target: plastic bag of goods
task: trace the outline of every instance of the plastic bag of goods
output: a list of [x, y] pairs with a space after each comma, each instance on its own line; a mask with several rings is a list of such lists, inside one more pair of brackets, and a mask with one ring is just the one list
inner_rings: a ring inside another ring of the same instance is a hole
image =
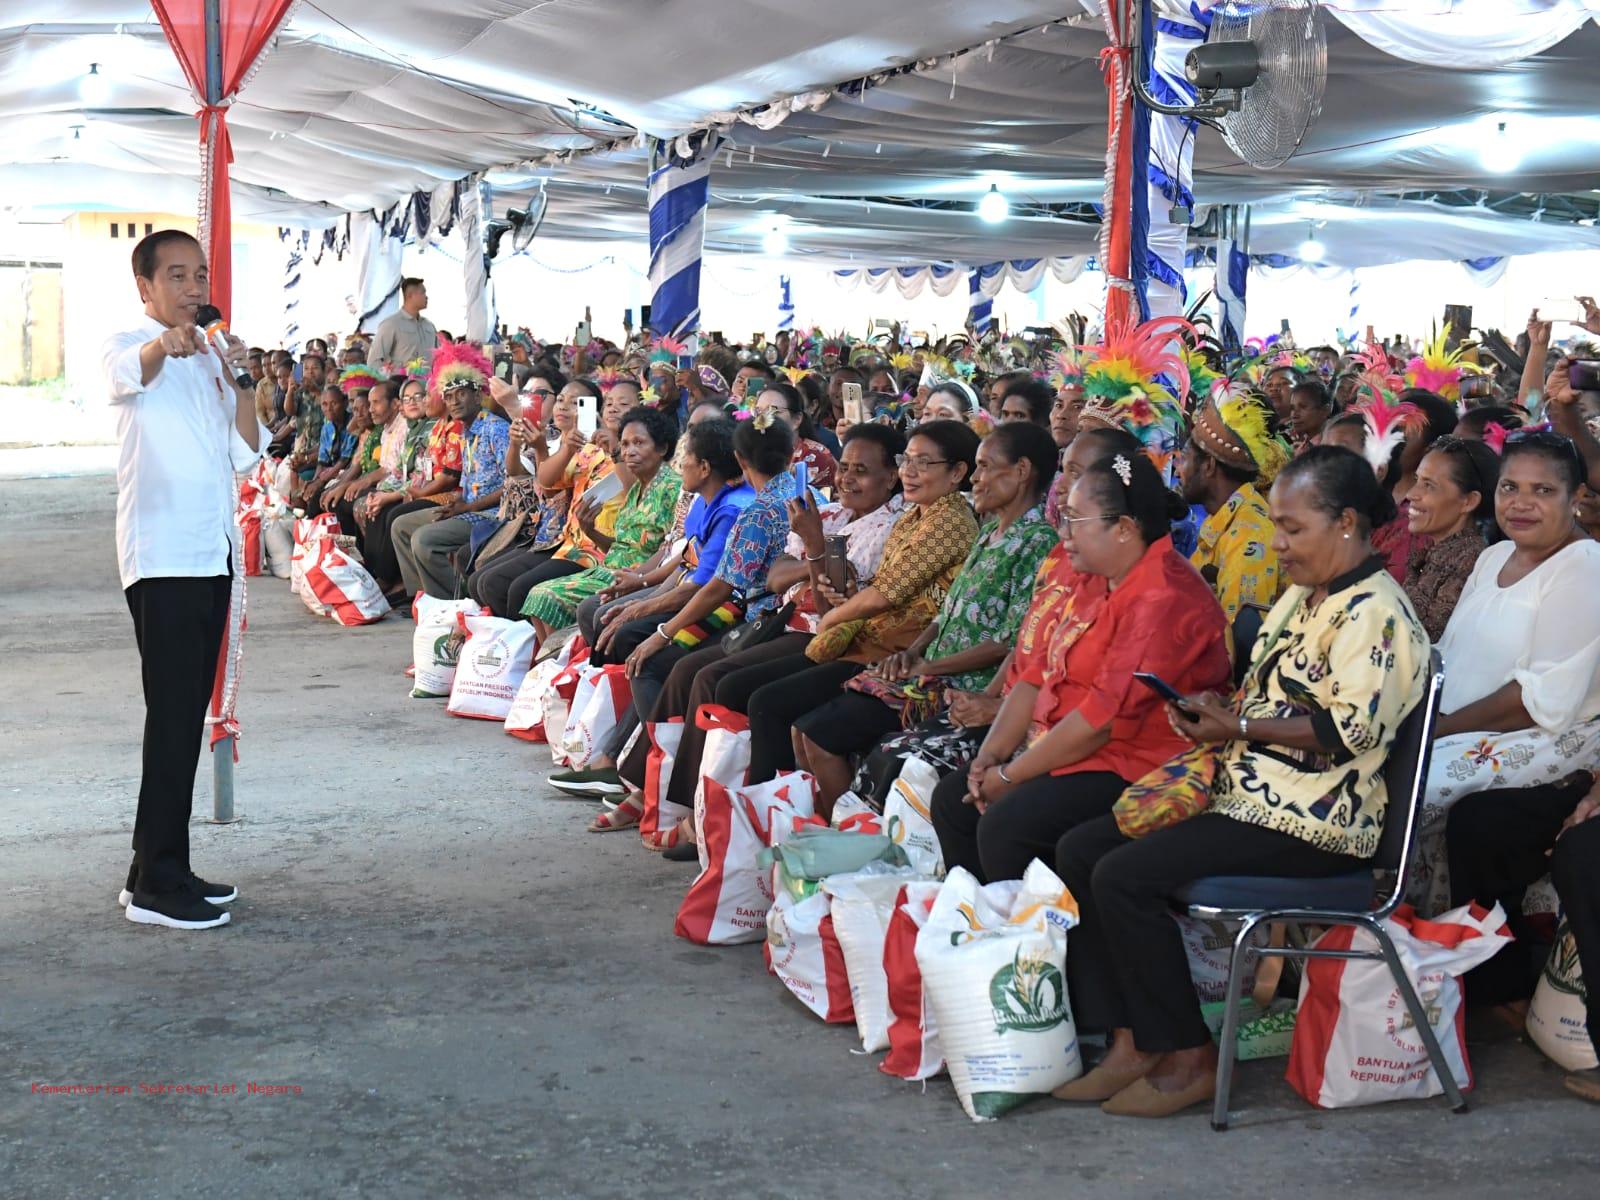
[[[1247, 997], [1239, 1002], [1239, 1018], [1235, 1033], [1235, 1061], [1245, 1061], [1273, 1057], [1283, 1057], [1289, 1055], [1297, 1015], [1295, 1002], [1287, 997], [1276, 999], [1264, 1010]], [[1226, 1006], [1225, 1001], [1202, 1003], [1201, 1014], [1214, 1040], [1219, 1040]]]
[[[697, 727], [706, 733], [692, 802], [696, 828], [704, 829], [703, 813], [708, 782], [716, 782], [730, 795], [745, 784], [751, 755], [749, 721], [745, 715], [723, 706], [702, 704], [693, 716]], [[708, 868], [706, 841], [701, 837], [699, 858], [702, 871]], [[674, 770], [686, 768], [684, 763], [674, 763]]]
[[262, 513], [262, 536], [265, 564], [273, 576], [282, 579], [290, 578], [294, 549], [293, 526], [294, 519], [288, 511], [279, 507], [268, 507]]
[[1037, 859], [1030, 864], [1021, 881], [1003, 881], [984, 886], [962, 868], [953, 869], [947, 877], [917, 938], [915, 951], [927, 1002], [934, 1012], [949, 1074], [965, 1111], [975, 1120], [990, 1120], [1081, 1075], [1083, 1067], [1066, 985], [1067, 932], [1078, 923], [1078, 906], [1060, 879]]
[[332, 538], [324, 538], [315, 546], [311, 560], [305, 567], [304, 584], [337, 623], [343, 626], [367, 625], [382, 620], [390, 611], [390, 606], [373, 577]]
[[761, 941], [767, 934], [767, 915], [773, 901], [772, 871], [760, 859], [771, 840], [785, 837], [794, 817], [811, 815], [814, 803], [813, 777], [796, 771], [749, 789], [736, 788], [731, 791], [715, 778], [705, 777], [702, 798], [696, 812], [702, 868], [681, 904], [675, 922], [676, 935], [700, 944], [737, 944]]
[[480, 615], [457, 618], [467, 637], [460, 650], [446, 709], [453, 716], [504, 722], [519, 688], [530, 668], [537, 640], [536, 632], [528, 622]]
[[1535, 1045], [1556, 1063], [1568, 1071], [1590, 1070], [1598, 1066], [1595, 1048], [1587, 1027], [1587, 991], [1575, 940], [1564, 920], [1558, 928], [1557, 935], [1538, 982], [1527, 1017], [1527, 1030]]
[[639, 824], [641, 836], [646, 837], [670, 831], [692, 812], [692, 808], [665, 799], [677, 753], [684, 731], [682, 718], [672, 718], [662, 722], [645, 722], [644, 733], [651, 741], [647, 756], [642, 801], [643, 809]]
[[896, 902], [906, 884], [919, 878], [914, 866], [874, 862], [855, 872], [831, 876], [823, 881], [820, 889], [828, 895], [834, 935], [838, 941], [846, 974], [850, 1004], [864, 1051], [869, 1053], [887, 1049], [890, 1015], [884, 957], [886, 933]]
[[321, 541], [333, 537], [338, 529], [337, 518], [329, 513], [312, 518], [296, 518], [292, 530], [293, 542], [290, 573], [291, 589], [315, 615], [327, 615], [327, 610], [306, 585], [304, 577], [307, 568], [315, 558], [317, 544]]
[[[1197, 919], [1181, 913], [1174, 913], [1173, 918], [1180, 927], [1193, 983], [1198, 997], [1203, 1004], [1222, 1001], [1226, 998], [1229, 967], [1238, 923]], [[1245, 974], [1239, 995], [1248, 997], [1253, 993], [1259, 958], [1252, 955], [1245, 960]]]
[[944, 1058], [936, 1021], [926, 1001], [921, 972], [915, 957], [916, 939], [942, 886], [936, 881], [908, 883], [900, 890], [886, 930], [883, 962], [887, 985], [887, 998], [889, 1010], [888, 1053], [878, 1066], [884, 1073], [908, 1080], [925, 1080], [944, 1071]]
[[915, 755], [904, 758], [900, 773], [891, 786], [884, 804], [883, 818], [885, 830], [905, 852], [909, 861], [924, 876], [936, 878], [944, 874], [942, 850], [931, 819], [931, 804], [934, 789], [939, 781], [939, 775], [931, 765]]
[[[1300, 1096], [1318, 1107], [1332, 1108], [1441, 1095], [1444, 1091], [1406, 1005], [1383, 960], [1325, 958], [1309, 960], [1302, 975], [1287, 1078]], [[1511, 940], [1500, 905], [1489, 911], [1471, 904], [1430, 919], [1419, 918], [1409, 905], [1403, 905], [1384, 923], [1458, 1086], [1465, 1092], [1473, 1086], [1464, 1033], [1464, 1011], [1459, 976], [1490, 958]], [[1372, 934], [1346, 926], [1331, 928], [1313, 944], [1319, 949], [1377, 951]]]
[[484, 610], [473, 600], [441, 600], [419, 592], [413, 604], [414, 627], [413, 644], [413, 684], [411, 694], [414, 698], [446, 698], [450, 695], [465, 634], [457, 621], [460, 616], [481, 614]]
[[584, 768], [632, 704], [632, 689], [623, 663], [603, 666], [583, 666], [571, 703], [568, 720], [561, 739], [567, 763], [576, 770]]
[[770, 971], [783, 983], [787, 990], [816, 1015], [828, 1023], [844, 1023], [853, 1020], [850, 988], [841, 948], [836, 935], [828, 895], [820, 889], [802, 899], [796, 899], [789, 889], [779, 889], [766, 918], [766, 941], [764, 953]]

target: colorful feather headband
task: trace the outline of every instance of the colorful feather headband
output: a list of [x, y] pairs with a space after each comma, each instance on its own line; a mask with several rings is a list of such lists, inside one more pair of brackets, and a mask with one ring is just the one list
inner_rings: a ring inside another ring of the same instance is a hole
[[1460, 381], [1465, 374], [1475, 373], [1475, 368], [1463, 362], [1461, 349], [1447, 350], [1446, 344], [1453, 327], [1447, 322], [1438, 336], [1426, 345], [1421, 355], [1411, 359], [1406, 368], [1405, 379], [1409, 386], [1431, 391], [1454, 403], [1460, 400]]
[[341, 391], [348, 397], [358, 390], [367, 390], [382, 381], [382, 377], [366, 364], [357, 364], [346, 368], [340, 374], [338, 384]]
[[1416, 405], [1406, 402], [1395, 404], [1388, 403], [1382, 398], [1375, 397], [1354, 407], [1361, 415], [1366, 431], [1362, 453], [1380, 479], [1395, 451], [1404, 441], [1408, 430], [1419, 427], [1426, 423], [1426, 415]]
[[430, 394], [441, 399], [447, 392], [463, 387], [484, 388], [493, 369], [491, 364], [478, 348], [469, 344], [463, 343], [441, 346], [435, 351], [428, 383]]

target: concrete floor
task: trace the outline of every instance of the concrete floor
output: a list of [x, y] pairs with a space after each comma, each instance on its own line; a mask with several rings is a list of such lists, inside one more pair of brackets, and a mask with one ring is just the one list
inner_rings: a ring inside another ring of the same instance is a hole
[[[1282, 1060], [1242, 1066], [1232, 1132], [1213, 1135], [1202, 1112], [1148, 1125], [1040, 1101], [990, 1126], [969, 1123], [945, 1080], [912, 1086], [879, 1074], [845, 1028], [821, 1026], [764, 973], [757, 947], [706, 950], [673, 938], [672, 915], [693, 871], [642, 852], [634, 838], [585, 834], [588, 805], [560, 800], [541, 785], [548, 759], [489, 724], [447, 718], [440, 704], [407, 698], [408, 627], [397, 619], [349, 631], [311, 617], [278, 580], [252, 581], [238, 791], [242, 824], [192, 826], [195, 865], [242, 888], [232, 927], [195, 935], [131, 926], [117, 907], [136, 789], [142, 710], [131, 625], [114, 577], [112, 480], [101, 477], [0, 482], [0, 797], [0, 1062], [0, 1196], [811, 1196], [1227, 1196], [1592, 1197], [1600, 1193], [1599, 1113], [1562, 1091], [1559, 1071], [1517, 1042], [1474, 1047], [1475, 1111], [1454, 1117], [1437, 1100], [1327, 1113], [1310, 1109], [1282, 1082]], [[35, 1094], [32, 1084], [127, 1084], [131, 1094], [77, 1097]], [[237, 1085], [237, 1094], [140, 1095], [140, 1084]], [[248, 1094], [249, 1083], [299, 1087], [299, 1095]], [[195, 811], [210, 812], [204, 772]]]

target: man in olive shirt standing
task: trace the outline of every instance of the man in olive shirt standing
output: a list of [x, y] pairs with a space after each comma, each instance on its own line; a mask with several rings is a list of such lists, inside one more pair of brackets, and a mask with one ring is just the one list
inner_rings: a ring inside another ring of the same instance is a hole
[[420, 278], [408, 277], [401, 281], [401, 310], [382, 321], [367, 354], [367, 362], [380, 370], [390, 374], [403, 372], [408, 363], [419, 357], [429, 359], [437, 342], [437, 328], [421, 314], [428, 302], [425, 284]]

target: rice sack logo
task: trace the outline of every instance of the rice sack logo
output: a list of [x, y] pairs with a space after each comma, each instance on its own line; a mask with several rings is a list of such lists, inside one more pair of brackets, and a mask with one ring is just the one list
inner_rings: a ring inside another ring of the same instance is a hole
[[1545, 982], [1558, 993], [1576, 996], [1583, 1003], [1587, 1004], [1587, 988], [1582, 974], [1575, 941], [1567, 924], [1563, 922], [1554, 945], [1547, 958], [1543, 973]]
[[1059, 1025], [1065, 1018], [1065, 984], [1060, 970], [1042, 955], [1024, 955], [1019, 951], [1011, 963], [1002, 967], [992, 978], [989, 991], [997, 1035], [1009, 1029], [1024, 1032], [1045, 1032]]
[[465, 638], [457, 632], [453, 631], [442, 635], [434, 642], [433, 653], [435, 664], [439, 666], [455, 666], [458, 662], [461, 648]]

